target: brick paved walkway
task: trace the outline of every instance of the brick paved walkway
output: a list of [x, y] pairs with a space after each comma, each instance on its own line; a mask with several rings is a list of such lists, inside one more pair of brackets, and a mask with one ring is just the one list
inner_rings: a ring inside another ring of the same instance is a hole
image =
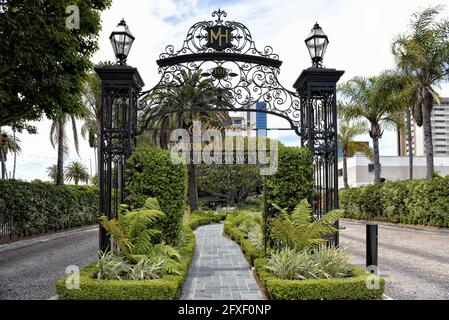
[[248, 264], [239, 247], [234, 241], [228, 239], [223, 236], [223, 224], [215, 224], [198, 228], [195, 232], [197, 245], [189, 273], [183, 288], [181, 300], [259, 300], [264, 298], [254, 278]]

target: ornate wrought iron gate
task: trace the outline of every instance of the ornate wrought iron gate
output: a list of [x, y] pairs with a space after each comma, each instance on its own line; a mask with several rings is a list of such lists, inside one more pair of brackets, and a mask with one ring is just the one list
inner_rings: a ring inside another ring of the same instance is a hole
[[[292, 128], [301, 139], [302, 145], [309, 148], [315, 156], [315, 178], [316, 184], [315, 211], [318, 217], [338, 207], [337, 129], [336, 106], [336, 84], [344, 72], [320, 67], [313, 67], [303, 71], [294, 85], [295, 91], [290, 91], [280, 84], [278, 78], [282, 62], [268, 45], [262, 51], [257, 48], [247, 27], [239, 22], [222, 20], [227, 16], [226, 12], [219, 10], [212, 13], [214, 20], [198, 22], [191, 27], [181, 49], [176, 51], [173, 46], [168, 46], [157, 62], [161, 76], [160, 82], [150, 90], [141, 93], [144, 84], [136, 68], [125, 66], [116, 66], [96, 69], [103, 82], [102, 111], [102, 127], [99, 165], [100, 203], [101, 213], [109, 217], [116, 217], [118, 213], [118, 205], [124, 200], [126, 179], [124, 167], [135, 143], [136, 137], [147, 129], [152, 119], [171, 113], [180, 112], [176, 105], [171, 109], [157, 112], [151, 106], [158, 104], [158, 93], [179, 79], [182, 70], [202, 70], [203, 76], [212, 78], [215, 88], [224, 94], [231, 95], [226, 97], [234, 107], [225, 111], [239, 111], [262, 112], [275, 115], [287, 120]], [[100, 250], [106, 250], [109, 245], [109, 239], [101, 227]], [[266, 102], [266, 110], [256, 109], [256, 102]], [[215, 107], [212, 111], [223, 111]], [[200, 109], [191, 109], [193, 113]], [[338, 235], [334, 242], [338, 244]]]

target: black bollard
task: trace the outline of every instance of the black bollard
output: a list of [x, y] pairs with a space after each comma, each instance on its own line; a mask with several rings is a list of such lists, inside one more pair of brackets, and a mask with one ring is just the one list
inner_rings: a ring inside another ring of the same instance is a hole
[[374, 266], [378, 267], [378, 225], [376, 224], [367, 224], [366, 227], [366, 267]]

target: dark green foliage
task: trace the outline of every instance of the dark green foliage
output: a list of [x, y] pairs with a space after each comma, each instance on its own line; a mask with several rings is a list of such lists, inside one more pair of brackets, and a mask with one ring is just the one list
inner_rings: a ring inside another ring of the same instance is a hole
[[36, 181], [32, 183], [14, 180], [0, 180], [0, 222], [12, 219], [15, 226], [15, 236], [26, 236], [56, 231], [76, 227], [95, 224], [99, 221], [97, 216], [99, 199], [97, 189], [91, 187], [81, 186], [57, 186], [53, 184]]
[[269, 203], [276, 203], [279, 207], [284, 208], [290, 213], [302, 199], [310, 199], [313, 195], [314, 191], [313, 178], [313, 171], [314, 169], [312, 164], [313, 158], [309, 150], [305, 148], [287, 147], [279, 144], [279, 152], [278, 169], [275, 175], [267, 180], [267, 194]]
[[261, 192], [262, 186], [262, 180], [260, 174], [260, 167], [257, 165], [249, 165], [197, 165], [198, 188], [199, 196], [201, 197], [205, 196], [215, 198], [228, 204], [229, 205], [241, 205], [250, 196]]
[[139, 208], [145, 205], [145, 202], [148, 197], [153, 197], [158, 199], [162, 212], [167, 216], [162, 226], [162, 233], [169, 244], [176, 244], [179, 240], [185, 203], [187, 187], [187, 173], [184, 165], [172, 163], [169, 151], [148, 147], [140, 147], [135, 149], [129, 160], [127, 173], [128, 183], [127, 187], [128, 197], [128, 201], [134, 208]]
[[441, 227], [449, 227], [449, 176], [443, 177], [437, 176], [429, 180], [416, 180], [397, 182], [387, 182], [375, 188], [372, 185], [344, 190], [340, 190], [340, 202], [341, 208], [345, 210], [345, 216], [349, 218], [385, 221], [385, 222], [414, 224]]
[[353, 273], [353, 277], [328, 279], [296, 280], [282, 280], [269, 273], [266, 269], [267, 262], [263, 259], [257, 259], [254, 264], [257, 273], [262, 282], [272, 299], [277, 300], [357, 300], [382, 299], [385, 284], [384, 279], [380, 278], [379, 289], [371, 289], [367, 288], [366, 281], [369, 275], [364, 270], [354, 266]]
[[[98, 34], [101, 28], [100, 17], [101, 12], [110, 6], [111, 0], [44, 0], [40, 1], [18, 0], [6, 0], [6, 11], [0, 13], [0, 75], [0, 126], [9, 125], [13, 123], [25, 128], [23, 120], [39, 120], [43, 113], [48, 117], [53, 119], [63, 113], [71, 113], [80, 107], [85, 74], [92, 66], [90, 59], [92, 55], [97, 49]], [[80, 13], [80, 29], [70, 29], [66, 27], [66, 20], [69, 15], [65, 11], [70, 4], [78, 6]]]
[[135, 281], [137, 280], [98, 280], [92, 278], [92, 274], [95, 268], [95, 263], [81, 270], [80, 289], [76, 290], [70, 290], [66, 288], [65, 279], [59, 280], [56, 284], [56, 289], [59, 299], [64, 300], [171, 300], [178, 299], [181, 293], [182, 286], [188, 273], [190, 264], [194, 253], [195, 245], [195, 236], [190, 228], [184, 226], [183, 231], [184, 240], [181, 245], [177, 248], [182, 256], [179, 275], [165, 275], [158, 279]]

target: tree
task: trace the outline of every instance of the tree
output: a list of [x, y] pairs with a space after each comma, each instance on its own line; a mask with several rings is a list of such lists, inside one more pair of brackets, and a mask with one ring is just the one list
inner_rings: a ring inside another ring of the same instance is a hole
[[262, 187], [262, 180], [260, 174], [260, 169], [258, 165], [224, 165], [199, 165], [197, 169], [198, 173], [198, 191], [201, 196], [208, 196], [237, 205], [241, 204], [251, 195], [260, 194]]
[[356, 77], [339, 86], [339, 91], [346, 100], [340, 104], [340, 111], [344, 119], [349, 120], [367, 120], [370, 126], [369, 134], [372, 139], [373, 144], [374, 162], [374, 181], [377, 185], [381, 182], [380, 165], [379, 140], [383, 137], [384, 128], [397, 127], [403, 128], [403, 118], [401, 114], [401, 106], [398, 102], [404, 89], [403, 81], [397, 72], [387, 71], [378, 76], [366, 78], [360, 77]]
[[344, 187], [347, 188], [349, 187], [348, 183], [347, 164], [347, 158], [354, 155], [356, 152], [360, 152], [367, 156], [368, 158], [373, 159], [373, 153], [369, 145], [359, 141], [354, 141], [354, 138], [359, 135], [363, 134], [367, 132], [367, 128], [365, 123], [360, 121], [352, 124], [348, 120], [341, 119], [338, 132], [338, 139], [342, 147], [343, 159], [343, 175]]
[[83, 182], [88, 183], [89, 181], [89, 175], [87, 167], [82, 164], [81, 162], [75, 161], [73, 162], [72, 162], [66, 167], [65, 172], [65, 178], [69, 181], [74, 181], [75, 185], [79, 185], [79, 182]]
[[14, 135], [11, 138], [10, 136], [7, 132], [3, 132], [0, 130], [2, 137], [2, 142], [0, 142], [0, 152], [1, 170], [2, 174], [1, 177], [3, 180], [8, 178], [6, 165], [7, 157], [8, 153], [11, 153], [16, 154], [21, 152], [20, 141], [21, 140]]
[[68, 137], [66, 132], [65, 127], [68, 122], [71, 122], [76, 152], [79, 154], [79, 145], [77, 129], [76, 122], [76, 116], [74, 115], [64, 114], [53, 121], [51, 125], [50, 136], [50, 140], [53, 148], [57, 148], [58, 159], [57, 160], [57, 175], [56, 184], [60, 185], [64, 185], [64, 155], [68, 155], [69, 151], [68, 141]]
[[56, 165], [52, 165], [47, 168], [47, 173], [49, 177], [55, 184], [57, 183], [58, 171], [58, 166]]
[[[164, 148], [168, 147], [171, 130], [180, 128], [187, 129], [191, 128], [194, 120], [198, 120], [205, 119], [209, 125], [218, 128], [223, 127], [224, 123], [231, 123], [227, 112], [221, 112], [206, 110], [209, 109], [218, 108], [222, 109], [226, 108], [231, 110], [230, 96], [229, 92], [215, 87], [211, 78], [203, 78], [201, 69], [194, 72], [182, 70], [179, 77], [175, 78], [173, 83], [152, 92], [152, 94], [146, 97], [148, 107], [144, 111], [143, 120], [148, 119], [146, 127], [150, 129], [149, 136], [152, 142], [156, 145]], [[195, 164], [188, 164], [188, 194], [191, 211], [198, 210], [198, 196]], [[168, 110], [172, 110], [173, 112], [159, 116], [155, 115]]]
[[[97, 165], [97, 153], [100, 149], [100, 140], [99, 138], [101, 134], [101, 115], [102, 93], [101, 80], [97, 74], [92, 71], [87, 75], [84, 87], [82, 99], [86, 110], [86, 114], [84, 118], [84, 123], [81, 128], [81, 136], [88, 141], [90, 147], [94, 149], [95, 158], [95, 162]], [[95, 65], [98, 67], [112, 66], [114, 64], [110, 61], [105, 61]]]
[[396, 37], [392, 46], [392, 51], [395, 57], [397, 66], [407, 74], [416, 79], [418, 86], [414, 96], [413, 115], [418, 126], [423, 126], [427, 173], [426, 177], [429, 179], [433, 177], [434, 171], [433, 148], [432, 138], [431, 115], [432, 109], [435, 101], [439, 104], [439, 98], [437, 93], [434, 88], [449, 77], [449, 19], [435, 20], [444, 8], [441, 6], [433, 6], [413, 14], [410, 25], [410, 29], [409, 33], [400, 35]]
[[[3, 0], [0, 12], [0, 79], [0, 126], [19, 124], [25, 120], [39, 120], [43, 114], [52, 119], [56, 119], [60, 114], [73, 112], [81, 107], [80, 93], [82, 92], [85, 73], [92, 68], [90, 60], [91, 56], [98, 48], [98, 35], [101, 26], [100, 13], [111, 5], [111, 0], [61, 0], [57, 1], [47, 0], [38, 1], [20, 0]], [[79, 25], [70, 23], [76, 21], [76, 10], [79, 10]]]

